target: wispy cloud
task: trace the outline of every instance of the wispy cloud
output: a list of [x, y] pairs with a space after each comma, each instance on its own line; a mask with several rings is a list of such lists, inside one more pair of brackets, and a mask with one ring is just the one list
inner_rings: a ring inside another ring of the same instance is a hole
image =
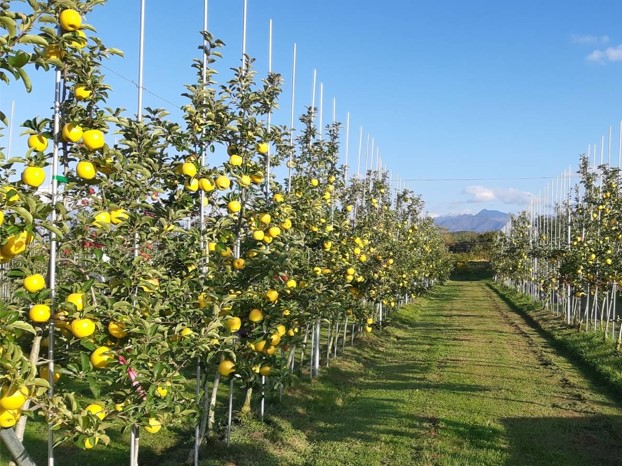
[[615, 47], [609, 47], [603, 50], [597, 49], [591, 52], [585, 59], [592, 62], [602, 63], [609, 62], [615, 62], [622, 61], [622, 44]]
[[610, 40], [609, 36], [605, 35], [598, 36], [594, 35], [587, 35], [573, 34], [571, 37], [571, 42], [576, 44], [593, 45], [603, 45], [608, 44]]
[[498, 201], [506, 204], [523, 205], [528, 204], [533, 197], [531, 193], [518, 190], [514, 188], [503, 189], [493, 188], [489, 188], [477, 185], [475, 186], [469, 186], [464, 189], [464, 193], [469, 195], [470, 197], [467, 202], [472, 203], [480, 203]]

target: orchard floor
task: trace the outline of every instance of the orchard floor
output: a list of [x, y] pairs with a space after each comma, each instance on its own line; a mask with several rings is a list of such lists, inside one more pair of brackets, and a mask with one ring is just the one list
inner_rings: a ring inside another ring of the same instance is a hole
[[622, 465], [622, 404], [549, 344], [546, 338], [509, 307], [484, 281], [451, 281], [428, 298], [422, 299], [393, 316], [391, 325], [360, 347], [347, 350], [347, 356], [332, 365], [325, 379], [312, 383], [313, 387], [287, 397], [281, 407], [285, 411], [271, 419], [269, 430], [240, 438], [241, 449], [228, 457], [229, 463], [216, 461], [208, 464], [296, 464], [323, 465]]
[[[235, 424], [229, 449], [220, 442], [208, 444], [201, 453], [202, 465], [461, 465], [622, 465], [622, 403], [551, 346], [545, 338], [514, 311], [483, 281], [451, 281], [427, 298], [419, 300], [392, 316], [389, 327], [368, 337], [354, 347], [350, 347], [311, 383], [302, 383], [286, 392], [281, 403], [274, 401], [268, 407], [265, 424], [249, 418]], [[141, 464], [179, 465], [189, 450], [184, 446], [146, 455]], [[79, 464], [70, 458], [58, 459], [57, 464], [106, 465], [105, 448], [96, 447], [92, 463], [81, 454]], [[184, 438], [184, 432], [175, 432], [177, 439]]]

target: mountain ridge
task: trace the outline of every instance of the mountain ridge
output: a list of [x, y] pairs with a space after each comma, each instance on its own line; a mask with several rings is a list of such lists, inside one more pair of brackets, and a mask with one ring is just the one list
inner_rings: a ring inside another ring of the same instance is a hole
[[510, 214], [495, 210], [483, 209], [476, 214], [464, 214], [440, 216], [434, 219], [435, 224], [440, 227], [445, 228], [450, 232], [469, 231], [480, 233], [499, 230], [505, 226], [510, 218]]

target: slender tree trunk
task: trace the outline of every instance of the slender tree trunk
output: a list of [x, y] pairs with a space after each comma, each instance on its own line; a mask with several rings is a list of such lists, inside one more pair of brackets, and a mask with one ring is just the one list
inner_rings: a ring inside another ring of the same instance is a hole
[[208, 416], [207, 429], [207, 434], [209, 437], [213, 437], [215, 432], [215, 411], [218, 391], [220, 379], [221, 378], [220, 373], [216, 372], [210, 400]]

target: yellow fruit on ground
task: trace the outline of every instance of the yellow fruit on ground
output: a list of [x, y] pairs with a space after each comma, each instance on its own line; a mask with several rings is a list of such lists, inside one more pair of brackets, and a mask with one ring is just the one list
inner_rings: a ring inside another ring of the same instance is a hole
[[22, 283], [24, 287], [28, 292], [35, 293], [45, 288], [45, 278], [40, 274], [32, 274], [24, 278]]
[[261, 142], [257, 144], [256, 147], [257, 152], [258, 152], [263, 155], [267, 154], [269, 150], [269, 146], [268, 143], [264, 142]]
[[235, 258], [233, 262], [233, 268], [237, 270], [241, 270], [245, 268], [245, 260], [242, 258]]
[[[49, 381], [49, 368], [47, 364], [45, 365], [40, 367], [39, 374], [40, 378], [45, 379], [43, 380]], [[56, 382], [61, 378], [61, 373], [55, 368], [53, 381]]]
[[78, 162], [76, 166], [76, 172], [79, 177], [86, 180], [90, 180], [95, 178], [97, 172], [95, 167], [93, 163], [89, 161], [83, 161]]
[[235, 372], [235, 363], [232, 361], [228, 360], [224, 360], [219, 363], [218, 368], [218, 372], [219, 372], [221, 376], [226, 377], [230, 375]]
[[69, 32], [75, 31], [81, 28], [82, 21], [79, 12], [73, 9], [66, 9], [61, 12], [59, 16], [59, 23], [62, 29]]
[[45, 172], [42, 167], [28, 166], [23, 170], [21, 177], [23, 183], [31, 187], [39, 187], [45, 180]]
[[225, 190], [229, 188], [231, 183], [230, 179], [225, 175], [221, 175], [216, 178], [215, 183], [216, 187], [220, 190]]
[[266, 298], [271, 302], [273, 303], [274, 302], [278, 299], [279, 295], [278, 291], [277, 291], [273, 289], [269, 289], [265, 294]]
[[225, 327], [231, 332], [236, 332], [241, 329], [241, 325], [242, 323], [240, 318], [238, 317], [231, 317], [227, 319], [226, 319], [224, 323]]
[[160, 422], [156, 419], [151, 417], [148, 421], [148, 425], [144, 427], [146, 432], [154, 434], [160, 431], [162, 426]]
[[105, 368], [108, 364], [114, 357], [111, 353], [111, 349], [105, 346], [101, 346], [94, 350], [90, 357], [90, 361], [94, 367], [99, 369], [101, 368]]
[[234, 154], [230, 156], [229, 161], [230, 165], [235, 166], [241, 166], [243, 162], [243, 158], [240, 156], [236, 154]]
[[34, 134], [28, 137], [27, 143], [29, 148], [38, 152], [41, 152], [46, 150], [48, 146], [48, 141], [46, 137], [40, 134]]
[[264, 315], [262, 311], [259, 309], [257, 309], [256, 308], [251, 310], [248, 316], [249, 321], [256, 323], [260, 322], [264, 319]]
[[102, 405], [95, 403], [93, 403], [88, 405], [85, 409], [89, 412], [91, 413], [101, 420], [105, 419], [106, 413]]
[[84, 297], [83, 293], [72, 293], [66, 297], [66, 302], [71, 303], [75, 305], [77, 311], [79, 311], [83, 310], [84, 306]]
[[270, 214], [268, 213], [261, 213], [260, 215], [259, 213], [258, 219], [260, 222], [266, 225], [268, 225], [271, 221], [272, 219]]
[[259, 372], [261, 375], [266, 377], [270, 375], [271, 371], [271, 366], [269, 365], [262, 365], [259, 371]]
[[227, 208], [230, 213], [236, 213], [240, 211], [241, 209], [241, 204], [240, 202], [236, 200], [231, 200], [233, 201], [229, 201], [227, 205]]
[[94, 333], [96, 328], [95, 323], [91, 319], [87, 318], [81, 319], [76, 319], [71, 322], [71, 331], [75, 337], [80, 338], [88, 337]]
[[44, 323], [48, 321], [51, 316], [51, 312], [50, 307], [44, 304], [37, 304], [32, 306], [29, 312], [29, 317], [31, 321], [38, 323]]
[[83, 133], [83, 129], [79, 125], [75, 125], [72, 123], [66, 123], [62, 129], [62, 139], [66, 142], [72, 142], [74, 143], [79, 141], [82, 137]]
[[123, 338], [128, 335], [127, 334], [124, 324], [118, 322], [112, 321], [108, 323], [108, 331], [110, 335], [116, 338]]
[[0, 399], [0, 408], [7, 410], [16, 410], [21, 408], [26, 401], [29, 393], [27, 387], [23, 386], [18, 389], [16, 388], [10, 391], [6, 390], [2, 390], [2, 396]]
[[103, 147], [105, 143], [104, 135], [101, 130], [92, 129], [83, 132], [82, 139], [84, 144], [87, 149], [93, 151], [99, 149]]
[[215, 185], [214, 181], [210, 178], [200, 178], [199, 181], [199, 189], [200, 189], [205, 192], [210, 192], [214, 190], [215, 189]]
[[261, 230], [255, 230], [253, 233], [253, 239], [255, 239], [257, 241], [261, 241], [264, 239], [265, 235], [265, 233]]
[[182, 164], [182, 168], [181, 170], [184, 175], [189, 177], [192, 178], [197, 175], [197, 166], [192, 162], [185, 162]]
[[74, 96], [76, 100], [81, 101], [90, 99], [92, 96], [92, 91], [84, 86], [85, 85], [79, 85], [74, 88]]

